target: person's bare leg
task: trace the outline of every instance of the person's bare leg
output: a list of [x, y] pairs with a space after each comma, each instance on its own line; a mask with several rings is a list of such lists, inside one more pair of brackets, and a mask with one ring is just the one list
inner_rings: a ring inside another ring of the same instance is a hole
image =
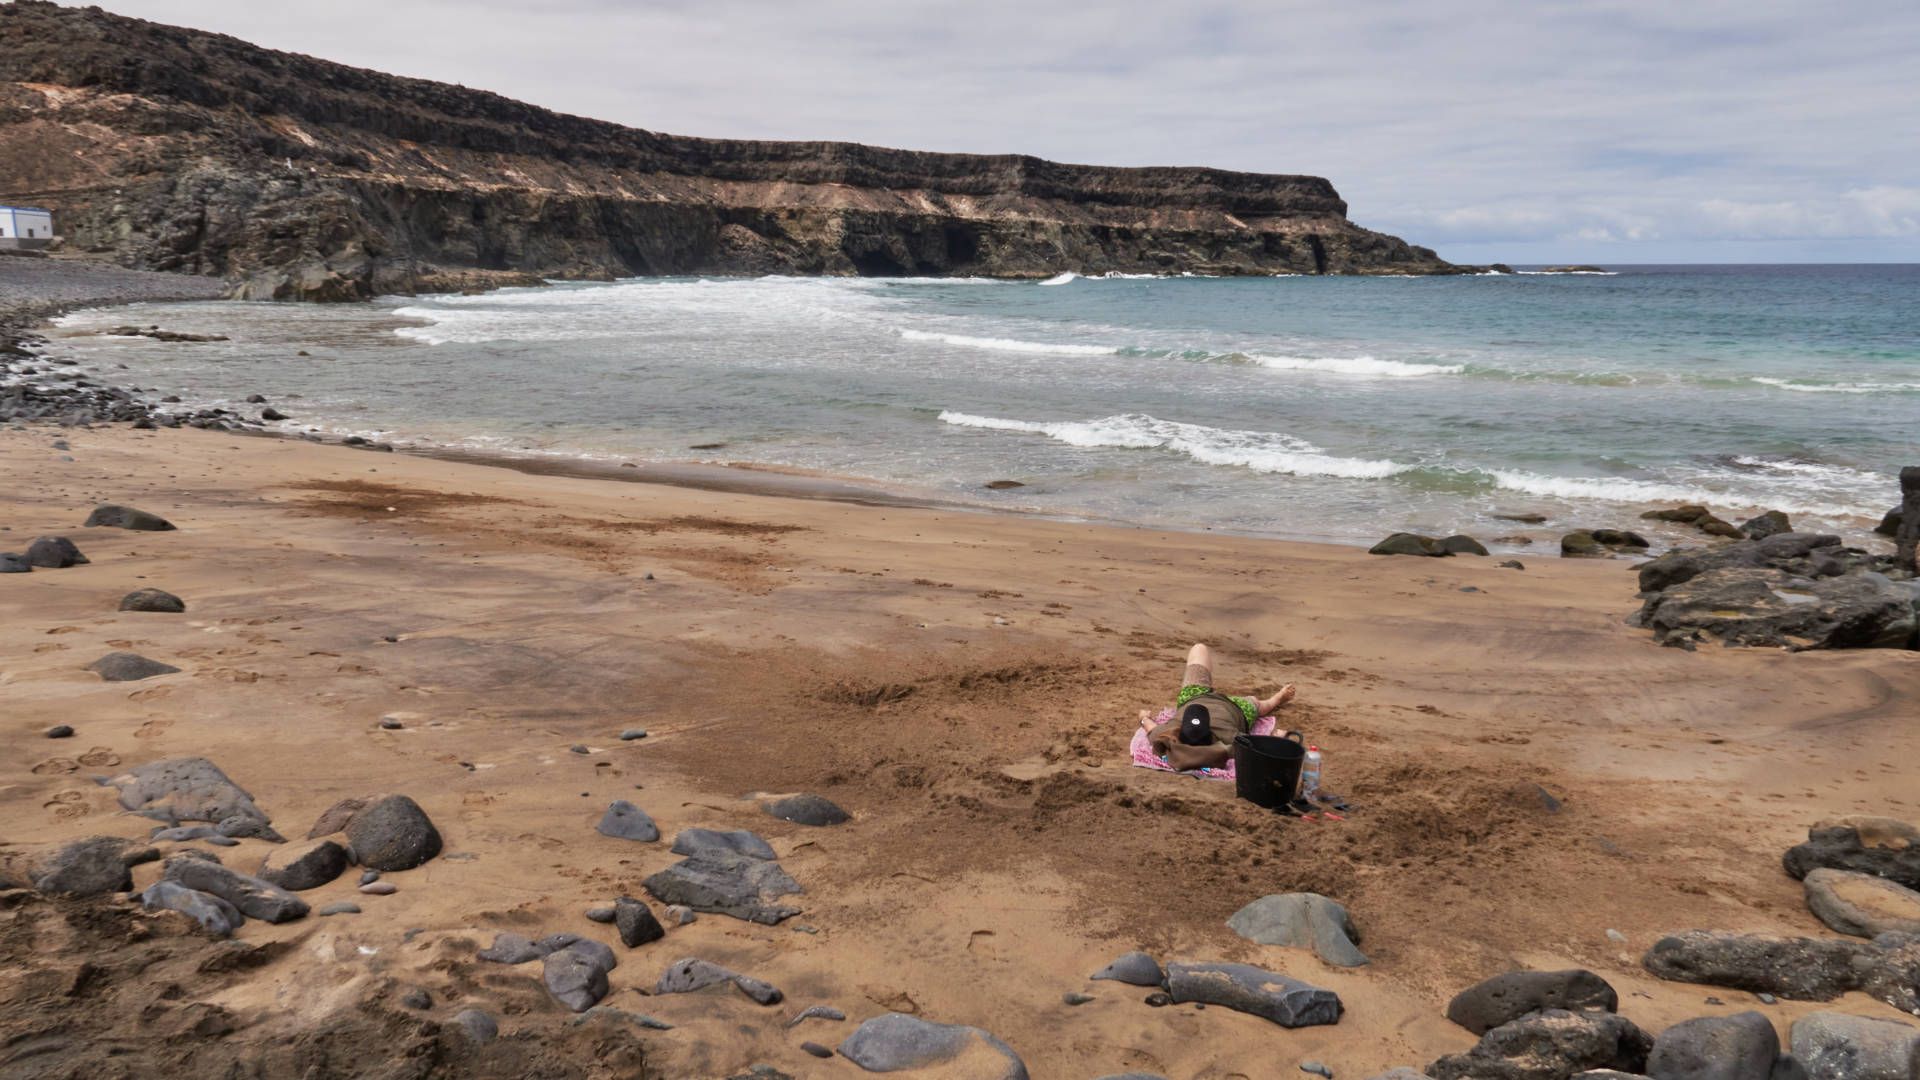
[[1275, 694], [1271, 697], [1257, 702], [1258, 710], [1257, 714], [1263, 717], [1273, 715], [1278, 709], [1296, 696], [1298, 690], [1294, 684], [1289, 683], [1285, 685]]
[[1203, 643], [1196, 643], [1191, 648], [1188, 654], [1186, 663], [1190, 666], [1198, 666], [1212, 669], [1211, 655], [1209, 647]]

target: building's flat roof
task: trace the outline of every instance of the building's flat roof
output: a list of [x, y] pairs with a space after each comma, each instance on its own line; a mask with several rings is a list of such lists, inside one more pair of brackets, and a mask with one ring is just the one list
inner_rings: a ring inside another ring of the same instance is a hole
[[40, 213], [51, 213], [49, 211], [39, 208], [19, 206], [10, 206], [0, 205], [0, 210], [7, 210], [26, 211]]

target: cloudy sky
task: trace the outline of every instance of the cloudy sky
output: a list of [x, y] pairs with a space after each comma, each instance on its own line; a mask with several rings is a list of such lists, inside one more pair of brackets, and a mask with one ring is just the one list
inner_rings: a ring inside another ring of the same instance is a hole
[[552, 108], [667, 132], [718, 137], [849, 140], [926, 150], [1027, 153], [1066, 161], [1123, 165], [1186, 164], [1328, 176], [1349, 202], [1351, 218], [1467, 262], [1920, 261], [1920, 5], [1910, 0], [1310, 0], [1093, 3], [1089, 0], [656, 0], [331, 0], [327, 4], [241, 3], [230, 0], [104, 0], [115, 12], [233, 34], [266, 45], [387, 71], [481, 87]]

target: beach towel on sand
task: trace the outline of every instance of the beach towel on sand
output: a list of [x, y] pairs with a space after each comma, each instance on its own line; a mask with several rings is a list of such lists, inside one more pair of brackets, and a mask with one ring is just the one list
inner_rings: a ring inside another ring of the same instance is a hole
[[[1176, 771], [1161, 757], [1154, 753], [1149, 741], [1147, 726], [1136, 726], [1130, 745], [1130, 756], [1134, 765], [1163, 771]], [[1206, 768], [1188, 771], [1184, 774], [1210, 780], [1232, 781], [1236, 778], [1235, 763], [1230, 760], [1220, 768]], [[1276, 728], [1276, 719], [1270, 716], [1256, 719], [1250, 733], [1256, 735], [1271, 735]], [[1175, 710], [1169, 706], [1153, 719], [1154, 726], [1172, 721], [1175, 717]]]

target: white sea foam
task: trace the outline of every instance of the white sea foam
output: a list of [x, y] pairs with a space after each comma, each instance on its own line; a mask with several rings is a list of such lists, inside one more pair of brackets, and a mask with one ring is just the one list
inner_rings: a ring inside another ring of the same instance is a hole
[[1250, 361], [1272, 369], [1320, 372], [1367, 377], [1412, 378], [1459, 374], [1465, 371], [1464, 364], [1418, 364], [1378, 359], [1368, 355], [1353, 357], [1302, 357], [1256, 354], [1243, 354]]
[[932, 342], [972, 348], [1039, 354], [1080, 355], [1117, 355], [1120, 349], [1112, 346], [1066, 343], [1047, 343], [1005, 338], [985, 337], [908, 329], [897, 331], [905, 340]]
[[1257, 472], [1362, 479], [1387, 477], [1413, 468], [1393, 461], [1346, 458], [1328, 455], [1310, 443], [1283, 433], [1230, 430], [1163, 420], [1144, 414], [1125, 414], [1084, 421], [1033, 422], [943, 411], [938, 419], [959, 426], [1041, 434], [1072, 446], [1139, 449], [1164, 448], [1205, 464], [1250, 469]]
[[1046, 286], [1064, 285], [1080, 278], [1078, 273], [1067, 271], [1042, 281], [1038, 284]]
[[1907, 382], [1895, 383], [1842, 383], [1820, 384], [1803, 383], [1774, 377], [1750, 376], [1751, 381], [1784, 390], [1811, 393], [1834, 393], [1857, 394], [1898, 393], [1920, 390], [1920, 383]]

